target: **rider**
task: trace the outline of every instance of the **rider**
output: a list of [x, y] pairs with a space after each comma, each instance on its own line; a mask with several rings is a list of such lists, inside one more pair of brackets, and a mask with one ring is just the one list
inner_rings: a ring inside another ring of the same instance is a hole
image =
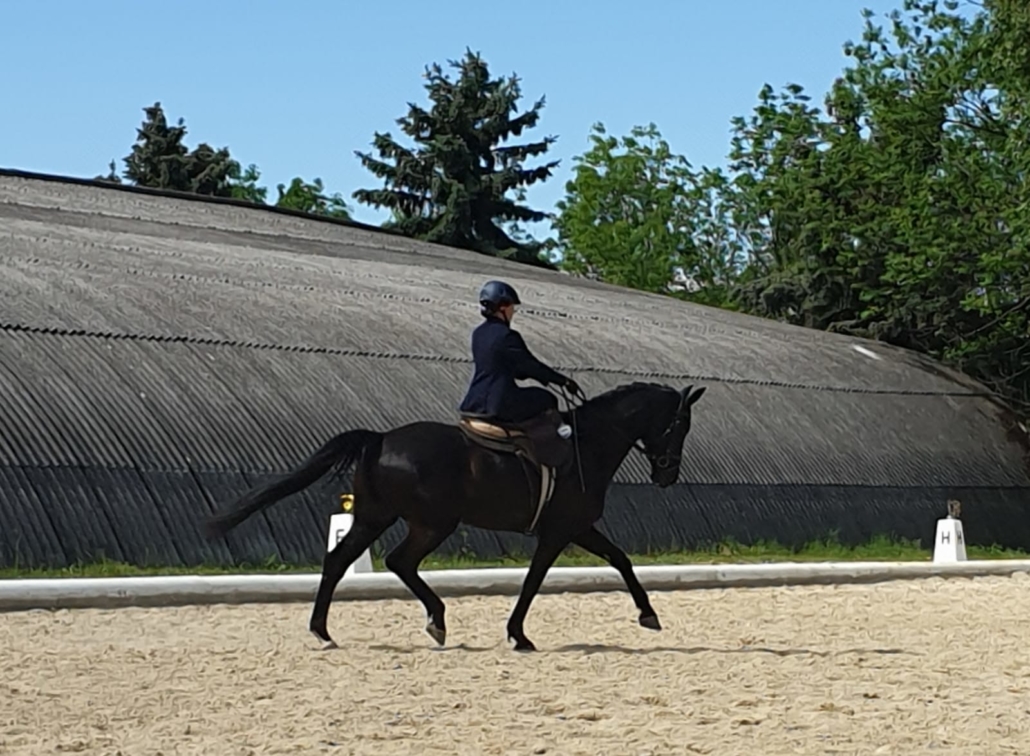
[[488, 281], [480, 291], [479, 300], [484, 321], [473, 330], [471, 347], [475, 368], [465, 397], [460, 406], [461, 413], [509, 423], [552, 422], [560, 437], [569, 438], [572, 429], [561, 421], [556, 396], [543, 388], [535, 387], [522, 388], [515, 383], [516, 379], [533, 379], [544, 385], [552, 384], [562, 386], [574, 394], [581, 394], [579, 385], [538, 360], [529, 350], [520, 334], [510, 325], [520, 300], [513, 287], [503, 281]]

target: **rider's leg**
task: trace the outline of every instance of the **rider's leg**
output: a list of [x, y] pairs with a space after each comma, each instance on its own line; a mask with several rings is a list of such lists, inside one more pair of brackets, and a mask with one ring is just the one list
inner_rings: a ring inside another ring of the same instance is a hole
[[552, 393], [540, 387], [526, 387], [517, 389], [515, 406], [512, 413], [516, 422], [521, 422], [537, 420], [553, 423], [556, 432], [564, 438], [568, 438], [571, 434], [571, 428], [561, 421], [557, 397]]

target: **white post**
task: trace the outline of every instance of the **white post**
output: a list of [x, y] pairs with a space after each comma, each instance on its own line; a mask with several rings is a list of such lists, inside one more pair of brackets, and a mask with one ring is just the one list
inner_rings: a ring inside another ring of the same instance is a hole
[[[353, 507], [353, 496], [345, 493], [341, 498], [344, 512], [331, 515], [330, 518], [327, 545], [327, 551], [331, 551], [346, 535], [352, 526], [354, 518], [350, 511]], [[374, 572], [370, 553], [367, 548], [350, 566], [345, 573], [344, 578], [358, 572]]]
[[959, 518], [960, 504], [955, 501], [948, 501], [949, 512], [947, 516], [937, 521], [933, 562], [952, 563], [963, 561], [967, 561], [966, 549], [962, 524]]

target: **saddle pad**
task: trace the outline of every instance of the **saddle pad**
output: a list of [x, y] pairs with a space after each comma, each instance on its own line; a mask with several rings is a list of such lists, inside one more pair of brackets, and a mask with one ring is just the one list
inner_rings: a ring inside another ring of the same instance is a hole
[[520, 437], [525, 435], [522, 431], [514, 430], [509, 430], [482, 420], [465, 418], [461, 420], [461, 423], [470, 430], [480, 435], [498, 439], [506, 439]]

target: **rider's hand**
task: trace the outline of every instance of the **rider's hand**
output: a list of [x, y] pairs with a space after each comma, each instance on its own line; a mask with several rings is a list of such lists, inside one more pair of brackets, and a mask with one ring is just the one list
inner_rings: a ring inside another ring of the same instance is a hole
[[568, 377], [565, 382], [565, 387], [569, 392], [575, 396], [583, 396], [582, 390], [576, 381]]

